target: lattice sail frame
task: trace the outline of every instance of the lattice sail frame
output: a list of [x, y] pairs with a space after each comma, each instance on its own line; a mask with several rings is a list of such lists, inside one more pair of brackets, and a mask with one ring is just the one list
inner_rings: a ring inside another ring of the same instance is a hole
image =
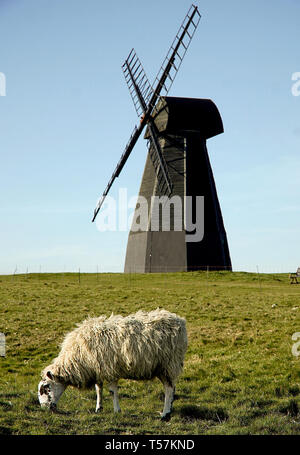
[[145, 125], [148, 124], [150, 132], [150, 143], [149, 152], [153, 145], [154, 154], [151, 158], [157, 173], [162, 172], [166, 187], [169, 193], [171, 190], [171, 183], [168, 177], [166, 164], [160, 149], [159, 141], [155, 139], [156, 134], [155, 130], [155, 126], [151, 120], [151, 114], [161, 93], [167, 95], [172, 85], [201, 18], [197, 5], [192, 5], [189, 10], [177, 33], [164, 61], [155, 79], [155, 88], [151, 87], [141, 63], [134, 50], [132, 50], [122, 67], [126, 82], [128, 86], [137, 114], [142, 116], [139, 126], [135, 126], [130, 138], [110, 180], [97, 204], [92, 221], [94, 221], [116, 177], [118, 177], [125, 164]]
[[153, 84], [155, 86], [155, 82], [159, 83], [162, 74], [163, 74], [169, 63], [172, 59], [173, 53], [175, 57], [171, 63], [171, 67], [166, 80], [161, 89], [162, 91], [161, 93], [165, 96], [167, 95], [172, 85], [180, 67], [194, 35], [200, 21], [201, 16], [196, 6], [192, 5], [189, 10], [177, 33], [173, 42], [164, 60], [158, 73]]
[[[134, 105], [136, 112], [140, 118], [147, 108], [153, 95], [153, 89], [147, 77], [144, 69], [134, 49], [132, 49], [129, 55], [122, 66], [123, 73]], [[144, 101], [144, 105], [141, 104], [141, 101], [137, 92], [136, 87], [137, 87]]]

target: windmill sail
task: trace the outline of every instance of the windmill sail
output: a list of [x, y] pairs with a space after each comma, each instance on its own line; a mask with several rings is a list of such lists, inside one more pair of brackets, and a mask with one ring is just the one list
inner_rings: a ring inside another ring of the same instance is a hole
[[140, 127], [135, 126], [135, 127], [132, 133], [123, 153], [106, 187], [101, 197], [98, 202], [96, 207], [94, 211], [92, 222], [94, 221], [113, 183], [116, 177], [118, 177], [128, 158], [141, 133], [143, 128], [140, 124]]
[[153, 94], [153, 90], [151, 84], [150, 84], [143, 67], [134, 49], [132, 49], [129, 55], [122, 66], [123, 73], [135, 108], [138, 116], [140, 117], [144, 114], [147, 109], [150, 100]]
[[165, 58], [155, 79], [157, 86], [157, 89], [165, 96], [167, 95], [172, 85], [180, 67], [199, 23], [201, 16], [196, 6], [192, 5], [189, 10], [177, 33], [173, 42]]
[[134, 50], [132, 50], [123, 66], [123, 70], [136, 110], [138, 114], [143, 113], [139, 126], [135, 127], [116, 168], [94, 211], [94, 215], [92, 221], [94, 221], [116, 177], [118, 177], [141, 133], [145, 125], [148, 123], [150, 132], [150, 138], [151, 144], [149, 148], [150, 154], [156, 171], [162, 175], [169, 193], [172, 186], [167, 171], [167, 166], [163, 157], [153, 123], [152, 124], [151, 115], [161, 91], [168, 92], [174, 80], [187, 50], [200, 20], [200, 15], [196, 6], [192, 5], [179, 29], [155, 80], [156, 84], [153, 90], [146, 76], [143, 68]]
[[[133, 48], [132, 50], [122, 67], [124, 74], [136, 111], [138, 115], [144, 114], [147, 110], [147, 102], [153, 91], [141, 63]], [[148, 121], [149, 136], [148, 143], [148, 150], [157, 175], [160, 187], [163, 193], [170, 195], [172, 191], [172, 186], [169, 175], [167, 164], [163, 155], [159, 141], [156, 127], [151, 116]], [[145, 98], [146, 95], [147, 101]]]
[[162, 152], [157, 133], [156, 132], [156, 128], [151, 118], [148, 127], [150, 135], [148, 141], [148, 151], [157, 175], [158, 179], [158, 183], [160, 187], [162, 193], [170, 196], [172, 192], [172, 184], [169, 176], [168, 167]]

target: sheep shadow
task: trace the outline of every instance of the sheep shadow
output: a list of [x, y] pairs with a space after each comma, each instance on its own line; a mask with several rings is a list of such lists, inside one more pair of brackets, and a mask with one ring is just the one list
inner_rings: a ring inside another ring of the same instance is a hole
[[220, 407], [214, 407], [216, 408], [202, 406], [190, 405], [185, 405], [178, 409], [177, 412], [182, 419], [187, 421], [191, 421], [200, 420], [211, 421], [220, 424], [228, 420], [229, 416], [227, 412], [224, 408]]

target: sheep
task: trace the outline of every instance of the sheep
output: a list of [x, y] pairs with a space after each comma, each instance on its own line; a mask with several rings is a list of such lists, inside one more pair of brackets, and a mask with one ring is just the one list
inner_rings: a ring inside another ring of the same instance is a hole
[[158, 308], [148, 313], [141, 310], [125, 317], [113, 314], [108, 318], [104, 316], [86, 319], [64, 338], [58, 357], [53, 360], [52, 364], [43, 369], [41, 375], [42, 379], [38, 386], [38, 397], [41, 406], [56, 409], [57, 402], [68, 385], [84, 389], [95, 386], [97, 399], [96, 404], [96, 412], [102, 411], [103, 383], [106, 382], [113, 397], [113, 408], [116, 413], [121, 411], [119, 403], [117, 383], [119, 379], [128, 379], [143, 380], [157, 378], [164, 384], [165, 397], [161, 419], [166, 421], [170, 419], [175, 390], [175, 383], [183, 368], [184, 358], [187, 347], [187, 336], [185, 319], [163, 309]]

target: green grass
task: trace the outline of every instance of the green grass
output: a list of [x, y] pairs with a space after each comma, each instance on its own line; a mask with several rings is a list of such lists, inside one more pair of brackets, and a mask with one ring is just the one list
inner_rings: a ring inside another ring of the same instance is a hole
[[[6, 358], [0, 357], [0, 434], [145, 434], [150, 435], [195, 434], [300, 434], [300, 358], [292, 355], [292, 334], [300, 331], [300, 286], [290, 286], [287, 274], [260, 275], [237, 272], [190, 272], [190, 273], [138, 275], [112, 274], [81, 274], [79, 283], [78, 274], [35, 274], [8, 276], [0, 276], [0, 332], [5, 332], [7, 347]], [[37, 385], [40, 379], [40, 371], [59, 353], [59, 345], [66, 333], [87, 316], [118, 314], [126, 315], [139, 309], [152, 310], [159, 306], [186, 317], [189, 341], [184, 370], [177, 384], [173, 415], [170, 422], [162, 423], [158, 415], [162, 408], [163, 387], [158, 380], [144, 382], [120, 380], [120, 403], [123, 413], [114, 416], [111, 397], [105, 388], [103, 413], [95, 414], [95, 389], [84, 391], [68, 388], [58, 404], [58, 411], [54, 413], [40, 408], [37, 399]]]

